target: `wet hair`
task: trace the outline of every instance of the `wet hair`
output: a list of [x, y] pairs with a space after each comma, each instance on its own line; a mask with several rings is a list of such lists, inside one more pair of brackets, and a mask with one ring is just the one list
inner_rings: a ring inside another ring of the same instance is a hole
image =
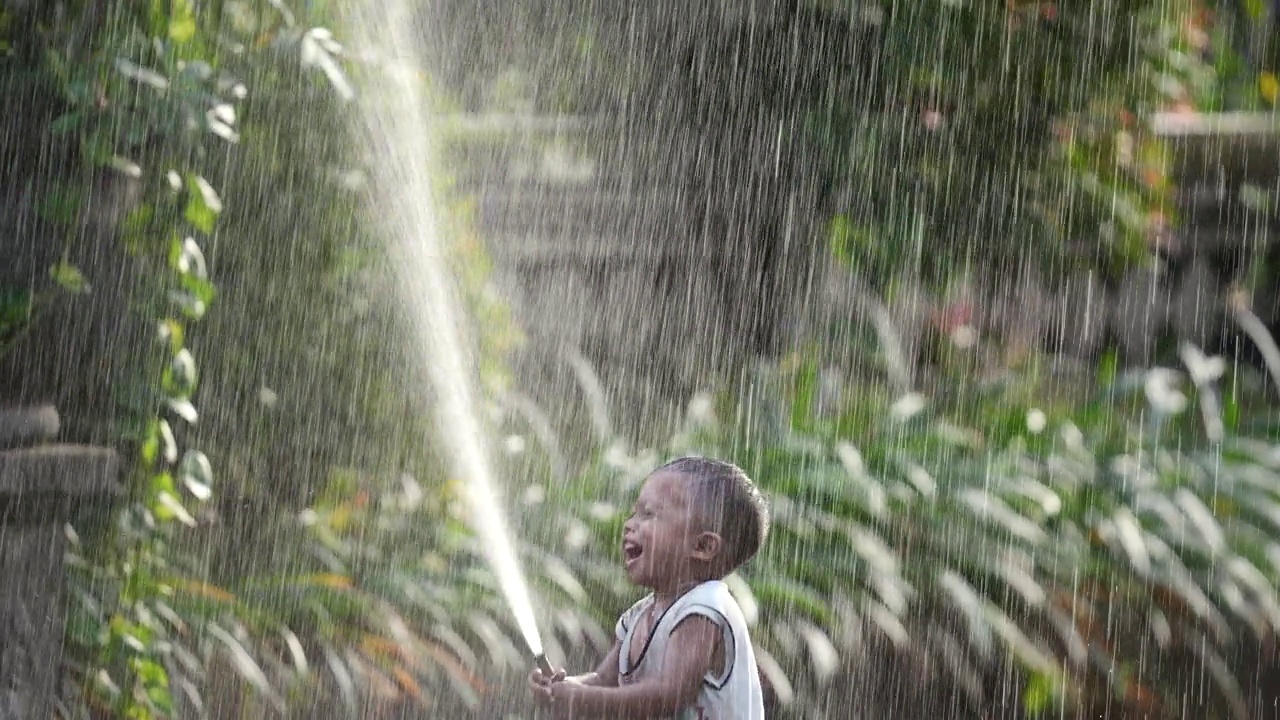
[[769, 527], [769, 513], [765, 499], [755, 484], [741, 468], [729, 462], [694, 456], [688, 456], [672, 460], [654, 471], [678, 472], [691, 480], [690, 506], [703, 517], [711, 530], [721, 536], [727, 563], [722, 569], [728, 574], [748, 561], [757, 553], [767, 536]]

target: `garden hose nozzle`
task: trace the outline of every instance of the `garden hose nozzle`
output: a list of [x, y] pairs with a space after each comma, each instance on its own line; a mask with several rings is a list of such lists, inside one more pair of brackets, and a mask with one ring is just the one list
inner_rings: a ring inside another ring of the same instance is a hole
[[535, 657], [535, 662], [537, 666], [545, 676], [549, 678], [554, 674], [554, 670], [546, 656], [545, 653], [538, 653]]

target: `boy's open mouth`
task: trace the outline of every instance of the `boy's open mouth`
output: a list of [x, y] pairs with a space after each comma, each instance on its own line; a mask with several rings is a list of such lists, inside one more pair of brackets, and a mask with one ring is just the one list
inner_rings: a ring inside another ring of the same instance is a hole
[[641, 545], [632, 540], [624, 540], [622, 547], [625, 563], [628, 567], [640, 558], [643, 552]]

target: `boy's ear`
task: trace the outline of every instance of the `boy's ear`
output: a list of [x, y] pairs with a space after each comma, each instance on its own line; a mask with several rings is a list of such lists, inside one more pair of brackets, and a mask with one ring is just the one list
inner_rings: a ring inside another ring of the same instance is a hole
[[723, 541], [720, 535], [711, 531], [706, 531], [699, 534], [694, 541], [692, 557], [697, 560], [709, 562], [715, 559], [720, 552], [723, 546]]

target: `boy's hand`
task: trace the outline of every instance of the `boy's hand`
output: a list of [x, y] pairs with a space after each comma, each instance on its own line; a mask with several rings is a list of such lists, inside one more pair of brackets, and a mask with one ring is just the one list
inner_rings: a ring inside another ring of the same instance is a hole
[[573, 718], [576, 702], [580, 693], [587, 687], [581, 683], [570, 680], [565, 682], [556, 682], [546, 687], [550, 706], [556, 718]]
[[529, 685], [536, 698], [544, 702], [550, 702], [551, 697], [550, 692], [550, 688], [552, 684], [559, 683], [565, 680], [566, 676], [564, 669], [557, 669], [550, 675], [544, 674], [541, 669], [536, 667], [530, 672], [529, 679]]

